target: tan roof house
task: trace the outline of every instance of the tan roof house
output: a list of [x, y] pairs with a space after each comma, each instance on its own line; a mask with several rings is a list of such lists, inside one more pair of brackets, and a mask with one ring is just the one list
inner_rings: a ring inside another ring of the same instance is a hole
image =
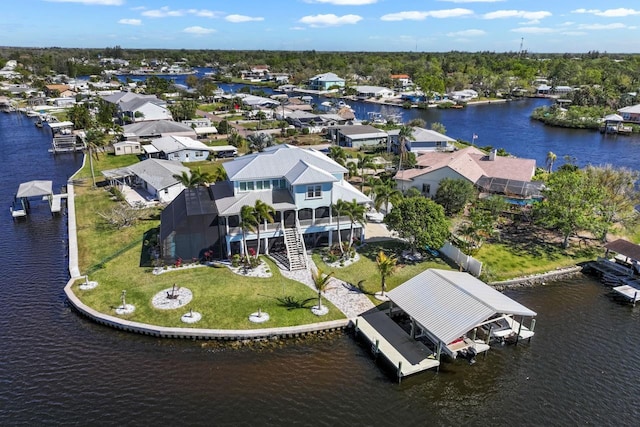
[[415, 168], [399, 171], [394, 178], [398, 187], [402, 192], [414, 186], [424, 195], [428, 197], [435, 195], [441, 180], [445, 178], [458, 179], [465, 179], [474, 184], [482, 177], [500, 178], [504, 179], [530, 182], [535, 172], [536, 163], [534, 159], [497, 156], [494, 149], [489, 155], [474, 147], [469, 147], [453, 152], [427, 152], [417, 157], [417, 164]]

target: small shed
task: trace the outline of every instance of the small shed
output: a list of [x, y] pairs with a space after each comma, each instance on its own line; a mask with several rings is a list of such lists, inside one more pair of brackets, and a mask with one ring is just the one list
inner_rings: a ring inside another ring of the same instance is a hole
[[142, 151], [140, 142], [134, 141], [122, 141], [113, 144], [114, 152], [116, 156], [122, 155], [135, 154], [140, 154]]

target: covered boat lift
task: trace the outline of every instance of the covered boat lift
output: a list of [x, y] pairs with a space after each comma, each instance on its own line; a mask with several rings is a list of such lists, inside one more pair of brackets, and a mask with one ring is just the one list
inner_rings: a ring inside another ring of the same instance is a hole
[[[604, 246], [606, 250], [604, 259], [600, 259], [590, 267], [600, 272], [605, 283], [613, 283], [619, 285], [613, 287], [612, 291], [634, 304], [640, 300], [640, 245], [638, 245], [623, 239], [618, 239], [608, 243]], [[611, 253], [615, 254], [612, 261], [610, 258]]]
[[20, 184], [10, 210], [14, 219], [27, 216], [30, 210], [30, 200], [46, 200], [49, 204], [52, 215], [61, 211], [61, 199], [67, 195], [61, 194], [53, 195], [52, 185], [52, 181], [42, 180], [35, 180]]

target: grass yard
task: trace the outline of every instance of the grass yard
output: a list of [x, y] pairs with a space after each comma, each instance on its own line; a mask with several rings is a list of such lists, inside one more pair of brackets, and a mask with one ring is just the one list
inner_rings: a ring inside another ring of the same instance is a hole
[[[322, 261], [321, 253], [313, 253], [313, 259], [317, 266], [327, 273], [333, 271], [335, 277], [355, 285], [362, 281], [362, 289], [375, 304], [381, 303], [373, 297], [373, 293], [381, 291], [381, 281], [376, 262], [376, 256], [381, 249], [387, 254], [399, 255], [407, 246], [397, 241], [370, 242], [358, 251], [360, 258], [357, 262], [346, 267], [332, 268]], [[429, 268], [449, 269], [453, 268], [439, 258], [430, 259], [428, 257], [425, 261], [412, 264], [402, 264], [399, 259], [395, 273], [386, 280], [387, 291], [396, 287], [416, 275]]]

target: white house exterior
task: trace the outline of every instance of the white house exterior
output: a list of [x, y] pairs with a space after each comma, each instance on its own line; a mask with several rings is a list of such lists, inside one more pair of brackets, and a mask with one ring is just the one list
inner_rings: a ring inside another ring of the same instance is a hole
[[209, 147], [201, 142], [189, 137], [168, 136], [157, 139], [151, 141], [151, 145], [161, 153], [159, 157], [169, 160], [183, 162], [203, 161], [207, 159], [210, 152]]
[[[433, 130], [416, 127], [412, 127], [412, 138], [405, 140], [405, 150], [414, 153], [418, 155], [426, 152], [435, 151], [453, 151], [456, 140]], [[393, 151], [398, 154], [400, 151], [399, 129], [388, 131]]]
[[332, 127], [327, 130], [328, 135], [332, 142], [342, 147], [357, 148], [365, 146], [374, 146], [383, 145], [387, 148], [388, 140], [388, 134], [383, 130], [374, 127], [370, 125], [345, 125]]
[[142, 95], [129, 92], [119, 92], [102, 97], [104, 100], [117, 105], [119, 117], [124, 121], [134, 122], [160, 120], [172, 120], [172, 116], [165, 101], [159, 99], [154, 95]]
[[342, 88], [345, 86], [345, 80], [339, 77], [333, 73], [326, 73], [322, 74], [319, 74], [311, 78], [308, 83], [309, 84], [309, 88], [313, 90], [324, 91], [328, 90], [332, 87], [336, 86]]
[[354, 88], [357, 92], [357, 97], [363, 99], [371, 98], [384, 99], [392, 98], [395, 94], [393, 90], [385, 87], [373, 86], [354, 86]]

